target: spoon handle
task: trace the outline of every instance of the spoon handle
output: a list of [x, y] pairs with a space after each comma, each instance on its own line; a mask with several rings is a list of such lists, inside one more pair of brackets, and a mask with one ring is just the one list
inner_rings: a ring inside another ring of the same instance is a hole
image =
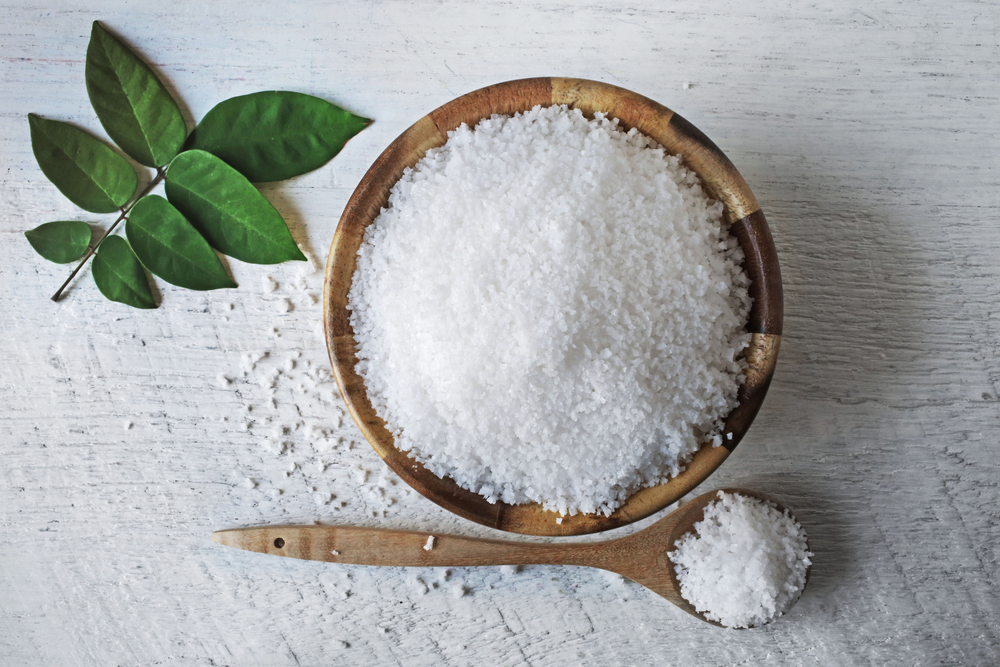
[[343, 526], [309, 525], [245, 527], [212, 533], [212, 539], [219, 544], [251, 551], [300, 559], [361, 565], [443, 567], [498, 565], [563, 564], [602, 567], [605, 560], [602, 556], [608, 543], [559, 544], [500, 541], [420, 532]]

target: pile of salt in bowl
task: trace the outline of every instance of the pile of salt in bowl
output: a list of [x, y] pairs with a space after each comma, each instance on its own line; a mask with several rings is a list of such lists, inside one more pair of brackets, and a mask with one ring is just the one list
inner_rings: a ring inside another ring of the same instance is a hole
[[789, 513], [779, 511], [772, 503], [739, 494], [728, 494], [720, 491], [717, 499], [705, 507], [703, 520], [694, 524], [694, 531], [683, 536], [668, 555], [675, 568], [682, 596], [707, 618], [732, 628], [757, 627], [783, 614], [798, 598], [805, 585], [807, 573], [813, 554], [808, 550], [805, 532]]
[[750, 305], [741, 249], [722, 221], [722, 205], [706, 197], [697, 176], [646, 136], [598, 113], [591, 119], [562, 105], [495, 117], [450, 132], [446, 145], [431, 150], [393, 186], [387, 205], [367, 230], [359, 251], [348, 304], [357, 347], [358, 370], [372, 404], [394, 436], [396, 445], [433, 471], [494, 502], [535, 503], [564, 514], [611, 512], [634, 492], [676, 476], [703, 441], [723, 443], [722, 420], [734, 406], [746, 364], [740, 354], [749, 341], [745, 326]]

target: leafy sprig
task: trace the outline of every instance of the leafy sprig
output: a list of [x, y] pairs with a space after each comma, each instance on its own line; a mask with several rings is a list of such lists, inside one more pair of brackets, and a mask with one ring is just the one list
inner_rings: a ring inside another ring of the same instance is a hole
[[[346, 142], [371, 122], [321, 99], [296, 92], [268, 91], [227, 99], [210, 110], [189, 136], [179, 105], [153, 70], [120, 40], [95, 21], [86, 57], [85, 77], [90, 102], [109, 137], [135, 162], [155, 170], [140, 192], [140, 178], [130, 162], [100, 139], [69, 123], [29, 114], [32, 149], [43, 174], [72, 202], [89, 213], [120, 213], [105, 235], [91, 245], [91, 227], [82, 221], [51, 221], [25, 233], [30, 244], [43, 257], [58, 264], [83, 259], [52, 298], [57, 301], [73, 278], [93, 256], [92, 276], [104, 297], [138, 308], [157, 308], [146, 271], [172, 284], [197, 291], [236, 287], [215, 251], [245, 262], [269, 265], [304, 258], [281, 215], [251, 183], [284, 180], [318, 168], [335, 156]], [[164, 181], [166, 198], [149, 193]], [[113, 234], [125, 221], [125, 238]]]

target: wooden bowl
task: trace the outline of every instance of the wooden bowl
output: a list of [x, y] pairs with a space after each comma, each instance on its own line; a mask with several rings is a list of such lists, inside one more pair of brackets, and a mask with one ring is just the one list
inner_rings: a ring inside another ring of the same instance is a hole
[[[744, 436], [760, 407], [771, 380], [778, 353], [782, 323], [782, 291], [778, 261], [766, 220], [747, 184], [726, 156], [696, 127], [666, 107], [630, 91], [599, 82], [564, 78], [532, 78], [497, 84], [461, 96], [420, 119], [393, 142], [372, 165], [349, 200], [334, 237], [325, 277], [324, 304], [325, 333], [334, 373], [349, 410], [368, 441], [392, 470], [419, 492], [441, 506], [465, 518], [501, 530], [534, 535], [570, 535], [597, 532], [626, 525], [667, 507], [701, 483], [725, 460]], [[750, 279], [753, 303], [747, 327], [753, 338], [745, 354], [749, 367], [738, 396], [739, 404], [726, 418], [724, 432], [733, 436], [717, 448], [705, 442], [681, 474], [662, 484], [636, 492], [610, 516], [576, 514], [556, 523], [557, 513], [544, 511], [539, 504], [510, 505], [500, 502], [491, 504], [483, 497], [460, 487], [449, 478], [439, 478], [394, 445], [394, 438], [371, 406], [363, 381], [356, 371], [356, 345], [347, 306], [358, 251], [366, 228], [387, 204], [389, 192], [406, 168], [414, 166], [430, 148], [444, 145], [448, 132], [466, 122], [470, 127], [493, 114], [508, 114], [554, 104], [565, 104], [582, 110], [587, 117], [600, 110], [617, 119], [625, 130], [636, 127], [675, 154], [683, 155], [685, 165], [699, 175], [708, 194], [724, 204], [724, 218], [746, 255], [744, 267]]]

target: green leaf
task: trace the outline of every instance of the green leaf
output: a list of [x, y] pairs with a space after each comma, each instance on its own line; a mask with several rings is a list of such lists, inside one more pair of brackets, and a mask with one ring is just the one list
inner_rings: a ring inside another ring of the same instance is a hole
[[254, 182], [278, 181], [302, 174], [322, 166], [339, 152], [346, 142], [371, 123], [371, 120], [354, 115], [320, 98], [293, 92], [273, 91], [235, 97], [222, 102], [209, 111], [193, 132], [188, 144], [190, 148], [205, 150], [221, 158]]
[[43, 224], [25, 233], [27, 239], [36, 252], [49, 261], [61, 264], [72, 262], [80, 258], [87, 251], [91, 238], [91, 228], [87, 223], [80, 221], [58, 221]]
[[99, 289], [106, 298], [137, 308], [152, 309], [157, 307], [150, 288], [147, 277], [140, 263], [126, 241], [119, 236], [110, 236], [103, 240], [93, 260], [92, 274]]
[[200, 150], [184, 151], [174, 159], [167, 170], [165, 187], [167, 198], [195, 227], [215, 249], [238, 260], [259, 264], [275, 264], [290, 260], [306, 260], [295, 243], [282, 217], [245, 177], [214, 155]]
[[237, 287], [235, 283], [230, 279], [218, 257], [205, 240], [180, 212], [165, 199], [156, 195], [150, 195], [139, 200], [131, 210], [126, 226], [126, 236], [133, 250], [145, 268], [169, 283], [193, 290], [208, 290]]
[[138, 178], [135, 171], [128, 161], [99, 140], [86, 132], [65, 122], [44, 119], [34, 114], [28, 114], [32, 148], [40, 168], [47, 178], [73, 203], [87, 211], [95, 213], [109, 213], [123, 207], [138, 187]]
[[167, 164], [182, 148], [187, 134], [185, 122], [177, 103], [150, 67], [122, 42], [95, 21], [87, 51], [85, 73], [87, 90], [92, 105], [100, 121], [110, 137], [130, 156], [143, 165], [157, 167]]

